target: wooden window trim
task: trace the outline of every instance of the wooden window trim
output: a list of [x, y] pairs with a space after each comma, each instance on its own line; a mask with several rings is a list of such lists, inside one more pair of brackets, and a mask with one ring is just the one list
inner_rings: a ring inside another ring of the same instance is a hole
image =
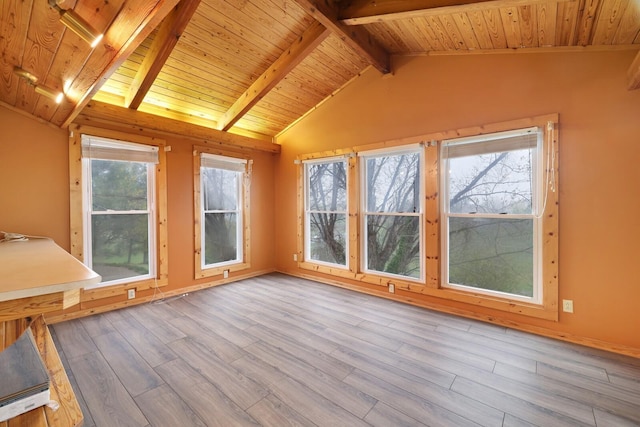
[[[358, 185], [353, 184], [347, 189], [349, 199], [350, 257], [348, 270], [334, 268], [303, 261], [304, 246], [303, 203], [304, 176], [302, 166], [298, 167], [298, 228], [297, 251], [299, 268], [342, 278], [385, 287], [392, 282], [397, 291], [406, 291], [487, 308], [543, 319], [557, 321], [559, 316], [558, 297], [558, 157], [558, 114], [545, 115], [485, 125], [427, 134], [345, 149], [299, 155], [297, 161], [343, 155], [377, 149], [395, 147], [421, 142], [425, 144], [424, 170], [425, 200], [424, 226], [425, 246], [425, 280], [421, 282], [392, 278], [361, 272], [360, 268], [361, 245], [359, 233], [360, 221]], [[555, 192], [549, 191], [546, 208], [542, 220], [542, 302], [538, 304], [475, 292], [441, 287], [441, 251], [440, 237], [439, 156], [438, 142], [447, 139], [487, 134], [534, 126], [545, 128], [542, 159], [546, 159], [548, 151], [553, 147], [555, 162], [552, 166], [555, 173], [548, 176], [555, 178]], [[358, 165], [354, 155], [349, 161], [349, 178], [351, 183], [358, 183]], [[547, 123], [553, 123], [552, 131], [547, 132]]]
[[157, 138], [148, 137], [95, 127], [72, 124], [69, 128], [69, 159], [70, 181], [70, 230], [71, 254], [79, 260], [83, 262], [84, 256], [83, 220], [84, 222], [83, 207], [82, 157], [81, 138], [83, 134], [155, 146], [159, 146], [158, 155], [159, 162], [156, 166], [156, 228], [157, 250], [156, 257], [157, 269], [155, 278], [146, 279], [86, 290], [81, 291], [81, 301], [89, 301], [121, 295], [128, 289], [144, 290], [162, 287], [168, 285], [167, 205], [167, 187], [165, 141]]

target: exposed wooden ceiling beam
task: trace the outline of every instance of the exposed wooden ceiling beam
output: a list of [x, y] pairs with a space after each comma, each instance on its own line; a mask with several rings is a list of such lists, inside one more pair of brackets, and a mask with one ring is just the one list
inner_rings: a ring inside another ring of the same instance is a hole
[[[390, 0], [375, 2], [368, 0], [354, 0], [349, 6], [341, 10], [339, 17], [340, 22], [346, 25], [361, 25], [380, 22], [447, 14], [468, 12], [509, 7], [529, 5], [539, 3], [548, 3], [548, 0]], [[562, 2], [575, 0], [558, 0]]]
[[260, 76], [235, 102], [218, 121], [217, 129], [225, 131], [229, 129], [254, 105], [275, 86], [312, 51], [330, 35], [331, 31], [316, 21]]
[[[74, 80], [70, 90], [80, 94], [77, 101], [60, 125], [64, 128], [68, 126], [89, 102], [102, 86], [119, 67], [174, 8], [179, 0], [167, 0], [163, 1], [147, 0], [143, 3], [138, 4], [138, 8], [123, 8], [110, 27], [100, 45], [96, 48], [78, 76]], [[142, 13], [146, 13], [141, 21], [138, 17]], [[139, 22], [139, 25], [132, 26], [131, 22]], [[124, 35], [125, 40], [121, 41]]]
[[373, 37], [364, 28], [347, 26], [338, 21], [338, 8], [334, 6], [327, 1], [301, 0], [294, 0], [297, 4], [312, 16], [325, 27], [330, 30], [377, 69], [384, 74], [388, 74], [391, 70], [389, 53], [377, 43]]
[[231, 133], [146, 113], [139, 111], [95, 101], [91, 101], [74, 122], [79, 124], [90, 125], [103, 125], [135, 133], [143, 131], [171, 135], [213, 145], [250, 149], [280, 154], [281, 146], [271, 142]]
[[165, 63], [197, 8], [201, 0], [180, 0], [180, 2], [163, 21], [160, 26], [152, 44], [148, 52], [139, 68], [125, 97], [125, 106], [132, 109], [137, 109], [140, 105]]
[[628, 89], [631, 90], [640, 89], [640, 52], [638, 52], [628, 71]]

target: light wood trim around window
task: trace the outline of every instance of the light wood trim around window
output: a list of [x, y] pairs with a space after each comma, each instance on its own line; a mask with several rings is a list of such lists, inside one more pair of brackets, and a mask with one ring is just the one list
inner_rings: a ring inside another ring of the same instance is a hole
[[156, 278], [137, 281], [87, 290], [82, 290], [79, 302], [89, 301], [123, 295], [129, 289], [143, 290], [166, 286], [168, 282], [167, 203], [166, 153], [163, 149], [167, 143], [161, 139], [82, 125], [72, 124], [69, 128], [69, 158], [70, 180], [70, 230], [71, 254], [82, 262], [84, 258], [84, 225], [82, 183], [82, 160], [81, 135], [84, 134], [161, 147], [158, 151], [159, 162], [156, 166], [156, 227], [157, 267]]
[[359, 216], [361, 206], [360, 203], [360, 189], [358, 185], [359, 179], [359, 163], [360, 159], [354, 155], [348, 158], [347, 182], [348, 210], [347, 214], [348, 218], [349, 236], [349, 258], [347, 266], [352, 274], [358, 273], [360, 266], [359, 254], [362, 248], [360, 235]]
[[425, 243], [425, 266], [426, 286], [435, 289], [439, 289], [440, 279], [440, 226], [439, 177], [439, 165], [438, 146], [434, 143], [428, 142], [425, 151], [425, 225], [424, 229]]
[[[201, 176], [200, 172], [201, 162], [201, 153], [213, 154], [233, 158], [239, 158], [244, 159], [250, 162], [250, 158], [234, 152], [199, 146], [193, 146], [194, 207], [194, 263], [195, 279], [205, 278], [219, 275], [223, 277], [225, 270], [230, 273], [244, 270], [250, 268], [250, 235], [251, 231], [250, 226], [250, 190], [251, 184], [247, 185], [243, 179], [242, 189], [243, 217], [243, 247], [242, 262], [222, 266], [205, 268], [202, 267], [202, 252], [201, 235], [202, 231], [201, 216]], [[250, 163], [246, 167], [251, 168]]]
[[[412, 292], [478, 306], [549, 320], [558, 321], [558, 125], [558, 113], [428, 134], [349, 148], [298, 156], [299, 161], [340, 155], [376, 149], [396, 147], [423, 142], [427, 145], [425, 153], [425, 245], [426, 269], [424, 282], [360, 272], [361, 250], [359, 237], [352, 235], [354, 230], [359, 230], [359, 201], [357, 192], [352, 190], [358, 187], [357, 159], [354, 166], [350, 162], [349, 183], [353, 187], [349, 191], [350, 258], [348, 270], [309, 262], [298, 262], [300, 268], [345, 279], [386, 287], [393, 282], [397, 291], [409, 299]], [[543, 162], [547, 160], [547, 151], [553, 147], [555, 151], [554, 175], [549, 173], [550, 178], [555, 175], [555, 193], [549, 190], [547, 204], [542, 221], [542, 256], [543, 274], [542, 278], [543, 296], [541, 304], [537, 304], [475, 292], [471, 289], [464, 291], [441, 287], [440, 263], [441, 259], [440, 233], [439, 172], [439, 157], [438, 142], [447, 139], [480, 135], [535, 126], [542, 127], [544, 136]], [[304, 188], [304, 175], [298, 167], [298, 231], [298, 253], [303, 253], [304, 207], [300, 198]], [[552, 145], [549, 140], [546, 128], [549, 122], [553, 124]]]

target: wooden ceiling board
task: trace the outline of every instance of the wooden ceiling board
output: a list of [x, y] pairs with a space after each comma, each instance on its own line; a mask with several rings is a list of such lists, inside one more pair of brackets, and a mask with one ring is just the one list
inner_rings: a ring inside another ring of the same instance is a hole
[[[578, 16], [577, 46], [585, 46], [590, 44], [593, 34], [594, 22], [595, 24], [599, 11], [603, 1], [597, 0], [584, 0], [584, 8]], [[616, 0], [609, 0], [614, 1]]]
[[12, 106], [16, 105], [19, 83], [25, 83], [13, 73], [14, 66], [21, 65], [25, 47], [33, 0], [28, 0], [23, 2], [16, 0], [7, 0], [0, 3], [0, 63], [2, 66], [2, 71], [0, 90], [1, 99], [8, 104]]
[[467, 13], [466, 12], [466, 17], [470, 24], [477, 41], [479, 49], [493, 49], [493, 42], [486, 22], [482, 11], [472, 11]]
[[188, 79], [179, 80], [167, 77], [169, 73], [166, 69], [162, 75], [158, 76], [150, 94], [160, 94], [168, 99], [174, 99], [193, 104], [194, 109], [203, 109], [210, 110], [213, 117], [217, 118], [226, 111], [225, 105], [231, 103], [233, 98], [224, 96], [221, 91], [214, 91], [214, 88], [208, 86], [206, 83], [199, 85]]
[[246, 82], [260, 75], [261, 71], [269, 65], [271, 61], [277, 59], [277, 53], [265, 53], [275, 51], [273, 44], [263, 42], [255, 36], [250, 40], [245, 40], [240, 36], [229, 32], [223, 23], [214, 22], [203, 20], [201, 16], [195, 16], [183, 35], [179, 44], [175, 50], [180, 51], [189, 50], [202, 53], [212, 65], [221, 62], [226, 63], [225, 67], [233, 66], [234, 70], [242, 75]]
[[[421, 46], [421, 51], [438, 51], [447, 50], [444, 43], [436, 34], [436, 33], [429, 23], [423, 18], [413, 18], [414, 24], [413, 28], [409, 28], [406, 30], [410, 31], [414, 28], [421, 34], [424, 36], [425, 44]], [[404, 21], [399, 21], [400, 24]]]
[[517, 48], [524, 47], [521, 36], [520, 29], [520, 23], [518, 9], [515, 7], [510, 7], [508, 8], [501, 8], [500, 13], [508, 48]]
[[[266, 112], [275, 112], [278, 116], [279, 120], [285, 121], [297, 118], [318, 103], [314, 100], [312, 101], [303, 97], [292, 99], [281, 92], [276, 88], [263, 98], [254, 106], [253, 111], [254, 113], [259, 114]], [[288, 95], [291, 96], [292, 92]]]
[[500, 11], [496, 9], [491, 9], [489, 10], [484, 10], [482, 13], [484, 17], [488, 34], [492, 41], [493, 47], [495, 49], [507, 49], [507, 40], [504, 29], [501, 16]]
[[455, 13], [451, 15], [451, 16], [462, 37], [467, 48], [475, 50], [481, 48], [480, 43], [474, 31], [472, 22], [469, 16], [465, 13]]
[[471, 37], [468, 39], [472, 40], [472, 45], [467, 44], [466, 39], [462, 34], [457, 25], [455, 21], [451, 15], [443, 15], [436, 18], [431, 18], [435, 20], [442, 26], [442, 30], [446, 33], [453, 44], [454, 49], [473, 49], [478, 44], [475, 41], [475, 37]]
[[[242, 56], [255, 62], [267, 61], [256, 74], [255, 78], [274, 61], [278, 58], [281, 54], [306, 27], [299, 27], [298, 34], [294, 33], [281, 21], [277, 21], [249, 2], [245, 2], [241, 10], [226, 1], [203, 2], [186, 32], [188, 34], [192, 31], [191, 26], [197, 27], [210, 33], [204, 38], [209, 43], [213, 42], [211, 36], [218, 37], [232, 45], [230, 51], [237, 53], [242, 52]], [[296, 26], [298, 22], [291, 22], [288, 26]]]
[[[221, 106], [221, 109], [227, 109], [223, 106], [230, 105], [236, 98], [237, 90], [229, 87], [224, 79], [210, 77], [196, 69], [191, 68], [172, 60], [171, 63], [167, 64], [159, 75], [156, 83], [151, 88], [152, 93], [155, 89], [156, 84], [169, 85], [180, 91], [179, 95], [191, 97], [200, 99], [205, 102], [212, 103]], [[211, 69], [211, 74], [215, 74], [215, 69]]]
[[59, 23], [59, 14], [48, 7], [46, 2], [37, 1], [32, 9], [31, 20], [31, 25], [29, 25], [28, 33], [27, 37], [32, 40], [42, 48], [54, 54], [57, 50], [60, 43], [62, 34], [66, 29], [63, 25]]
[[245, 87], [242, 85], [250, 84], [251, 80], [244, 76], [227, 67], [225, 62], [219, 61], [220, 62], [211, 61], [210, 55], [197, 48], [192, 48], [187, 45], [187, 49], [179, 50], [174, 49], [174, 51], [167, 61], [168, 66], [178, 70], [182, 70], [186, 75], [202, 76], [206, 79], [210, 79], [214, 82], [218, 81], [222, 82], [222, 86], [226, 88], [232, 88], [236, 94], [239, 90], [238, 87]]
[[627, 5], [624, 11], [618, 28], [616, 31], [612, 44], [626, 44], [639, 43], [640, 31], [640, 2], [636, 0], [628, 0]]
[[538, 29], [537, 34], [539, 47], [549, 47], [555, 45], [556, 41], [557, 3], [544, 3], [537, 5], [537, 11]]
[[[22, 81], [19, 87], [15, 106], [28, 112], [40, 118], [47, 120], [52, 116], [57, 106], [53, 100], [36, 94], [35, 90], [26, 81]], [[37, 76], [47, 76], [54, 54], [47, 50], [41, 49], [39, 45], [27, 37], [21, 67]], [[39, 82], [53, 89], [62, 91], [62, 84], [50, 76], [45, 81], [39, 79]]]

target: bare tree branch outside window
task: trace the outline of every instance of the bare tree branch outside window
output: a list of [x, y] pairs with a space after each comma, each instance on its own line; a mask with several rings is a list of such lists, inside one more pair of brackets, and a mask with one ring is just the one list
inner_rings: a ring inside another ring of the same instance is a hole
[[534, 187], [533, 170], [535, 151], [534, 147], [509, 151], [455, 157], [448, 160], [448, 216], [448, 261], [449, 283], [468, 286], [529, 297], [533, 296], [534, 278], [533, 258], [534, 214]]
[[367, 255], [366, 269], [416, 278], [421, 277], [421, 260], [420, 193], [421, 178], [420, 167], [420, 154], [416, 152], [390, 155], [366, 158], [366, 211], [365, 215]]
[[342, 265], [346, 265], [347, 217], [346, 213], [347, 207], [346, 180], [346, 162], [342, 160], [325, 163], [311, 163], [306, 165], [307, 184], [306, 201], [308, 255], [311, 260]]

